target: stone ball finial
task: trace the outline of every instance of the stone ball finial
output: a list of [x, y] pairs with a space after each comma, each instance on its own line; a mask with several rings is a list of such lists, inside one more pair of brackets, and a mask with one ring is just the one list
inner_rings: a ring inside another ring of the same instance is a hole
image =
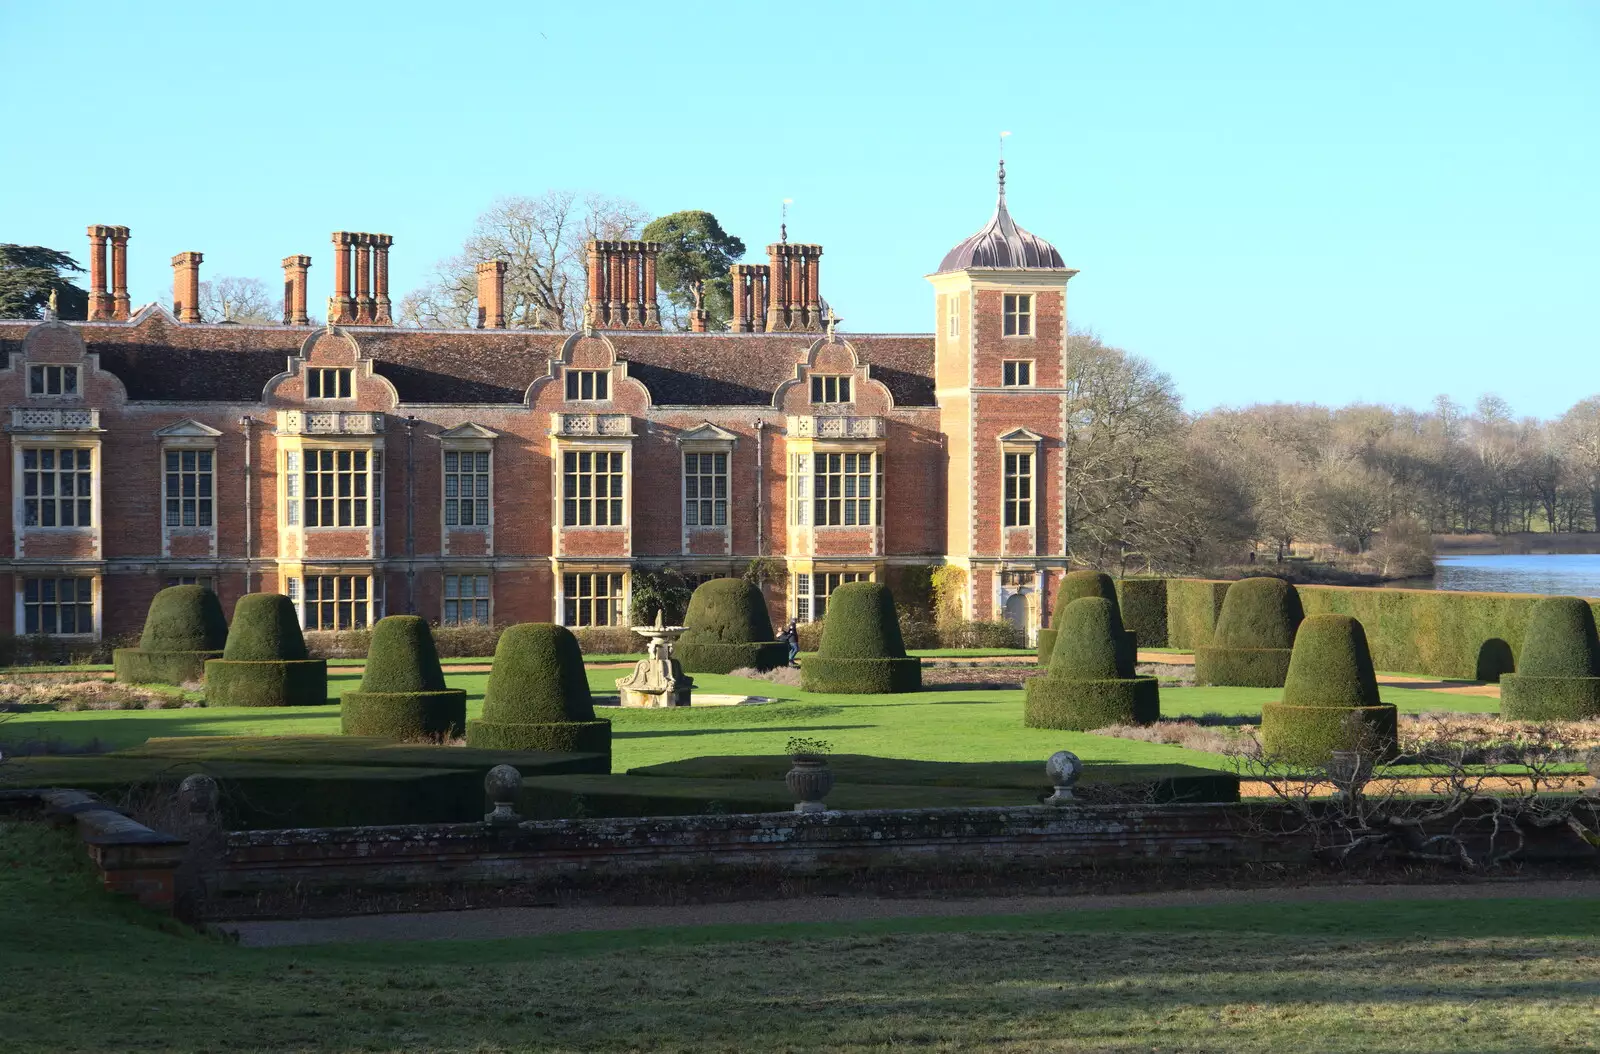
[[1054, 753], [1047, 760], [1045, 766], [1047, 776], [1055, 788], [1054, 794], [1045, 801], [1052, 803], [1060, 803], [1074, 800], [1073, 788], [1081, 774], [1083, 766], [1081, 759], [1075, 754], [1069, 751], [1062, 750]]
[[485, 815], [485, 822], [493, 824], [516, 824], [520, 819], [515, 808], [522, 784], [522, 775], [516, 767], [508, 764], [500, 764], [491, 768], [485, 777], [484, 783], [486, 794], [493, 805], [492, 811]]
[[197, 773], [185, 777], [179, 785], [177, 792], [179, 802], [189, 813], [208, 814], [215, 812], [218, 807], [220, 799], [220, 789], [216, 780], [208, 775]]

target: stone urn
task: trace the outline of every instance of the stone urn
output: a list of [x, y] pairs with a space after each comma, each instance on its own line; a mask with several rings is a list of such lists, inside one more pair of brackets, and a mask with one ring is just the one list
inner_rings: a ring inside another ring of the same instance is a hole
[[797, 813], [818, 813], [826, 811], [824, 800], [834, 784], [834, 777], [826, 755], [805, 753], [791, 754], [792, 769], [786, 774], [785, 781], [790, 792], [797, 800], [793, 810]]

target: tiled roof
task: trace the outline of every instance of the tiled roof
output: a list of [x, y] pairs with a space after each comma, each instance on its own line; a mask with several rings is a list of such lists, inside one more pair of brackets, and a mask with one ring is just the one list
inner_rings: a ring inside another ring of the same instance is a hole
[[[120, 377], [134, 400], [254, 402], [260, 399], [266, 382], [281, 371], [314, 330], [273, 326], [180, 326], [157, 317], [136, 324], [90, 324], [77, 327], [89, 351], [100, 355], [102, 366]], [[375, 363], [375, 371], [393, 382], [403, 403], [521, 403], [529, 385], [545, 374], [569, 334], [551, 331], [433, 331], [351, 328], [345, 330]], [[818, 334], [693, 334], [602, 331], [629, 365], [629, 374], [647, 386], [655, 403], [665, 405], [770, 405], [775, 389], [789, 378]], [[899, 406], [933, 406], [933, 339], [924, 335], [843, 334], [870, 366], [871, 375], [889, 388]], [[0, 323], [0, 351], [19, 351], [27, 325]]]

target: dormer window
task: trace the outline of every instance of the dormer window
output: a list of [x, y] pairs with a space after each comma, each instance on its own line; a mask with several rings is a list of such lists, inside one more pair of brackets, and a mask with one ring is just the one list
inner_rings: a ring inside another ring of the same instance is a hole
[[1023, 337], [1032, 336], [1033, 294], [1003, 294], [1003, 335]]
[[577, 370], [568, 370], [566, 374], [566, 398], [570, 401], [604, 401], [609, 399], [609, 371]]
[[307, 399], [352, 399], [352, 378], [353, 370], [349, 368], [313, 368], [307, 371], [306, 394]]
[[811, 402], [816, 403], [848, 403], [852, 401], [850, 376], [812, 376], [811, 381]]
[[79, 367], [75, 365], [30, 365], [29, 370], [29, 394], [36, 396], [55, 396], [59, 395], [74, 396], [79, 393]]

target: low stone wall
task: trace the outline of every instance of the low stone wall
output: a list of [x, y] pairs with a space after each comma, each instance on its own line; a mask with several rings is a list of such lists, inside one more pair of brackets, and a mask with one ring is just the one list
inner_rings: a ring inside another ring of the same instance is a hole
[[78, 790], [9, 791], [0, 796], [0, 814], [38, 815], [57, 823], [73, 822], [107, 889], [132, 896], [146, 906], [168, 913], [173, 911], [178, 892], [178, 874], [189, 845], [189, 839], [154, 830], [131, 819], [100, 797]]
[[966, 808], [542, 821], [503, 826], [476, 824], [231, 832], [208, 888], [208, 913], [217, 918], [293, 889], [305, 911], [320, 897], [435, 890], [442, 886], [547, 889], [606, 884], [616, 879], [760, 872], [794, 878], [867, 871], [1045, 866], [1055, 869], [1151, 862], [1226, 865], [1251, 861], [1304, 861], [1309, 849], [1296, 839], [1264, 839], [1246, 829], [1236, 805]]

